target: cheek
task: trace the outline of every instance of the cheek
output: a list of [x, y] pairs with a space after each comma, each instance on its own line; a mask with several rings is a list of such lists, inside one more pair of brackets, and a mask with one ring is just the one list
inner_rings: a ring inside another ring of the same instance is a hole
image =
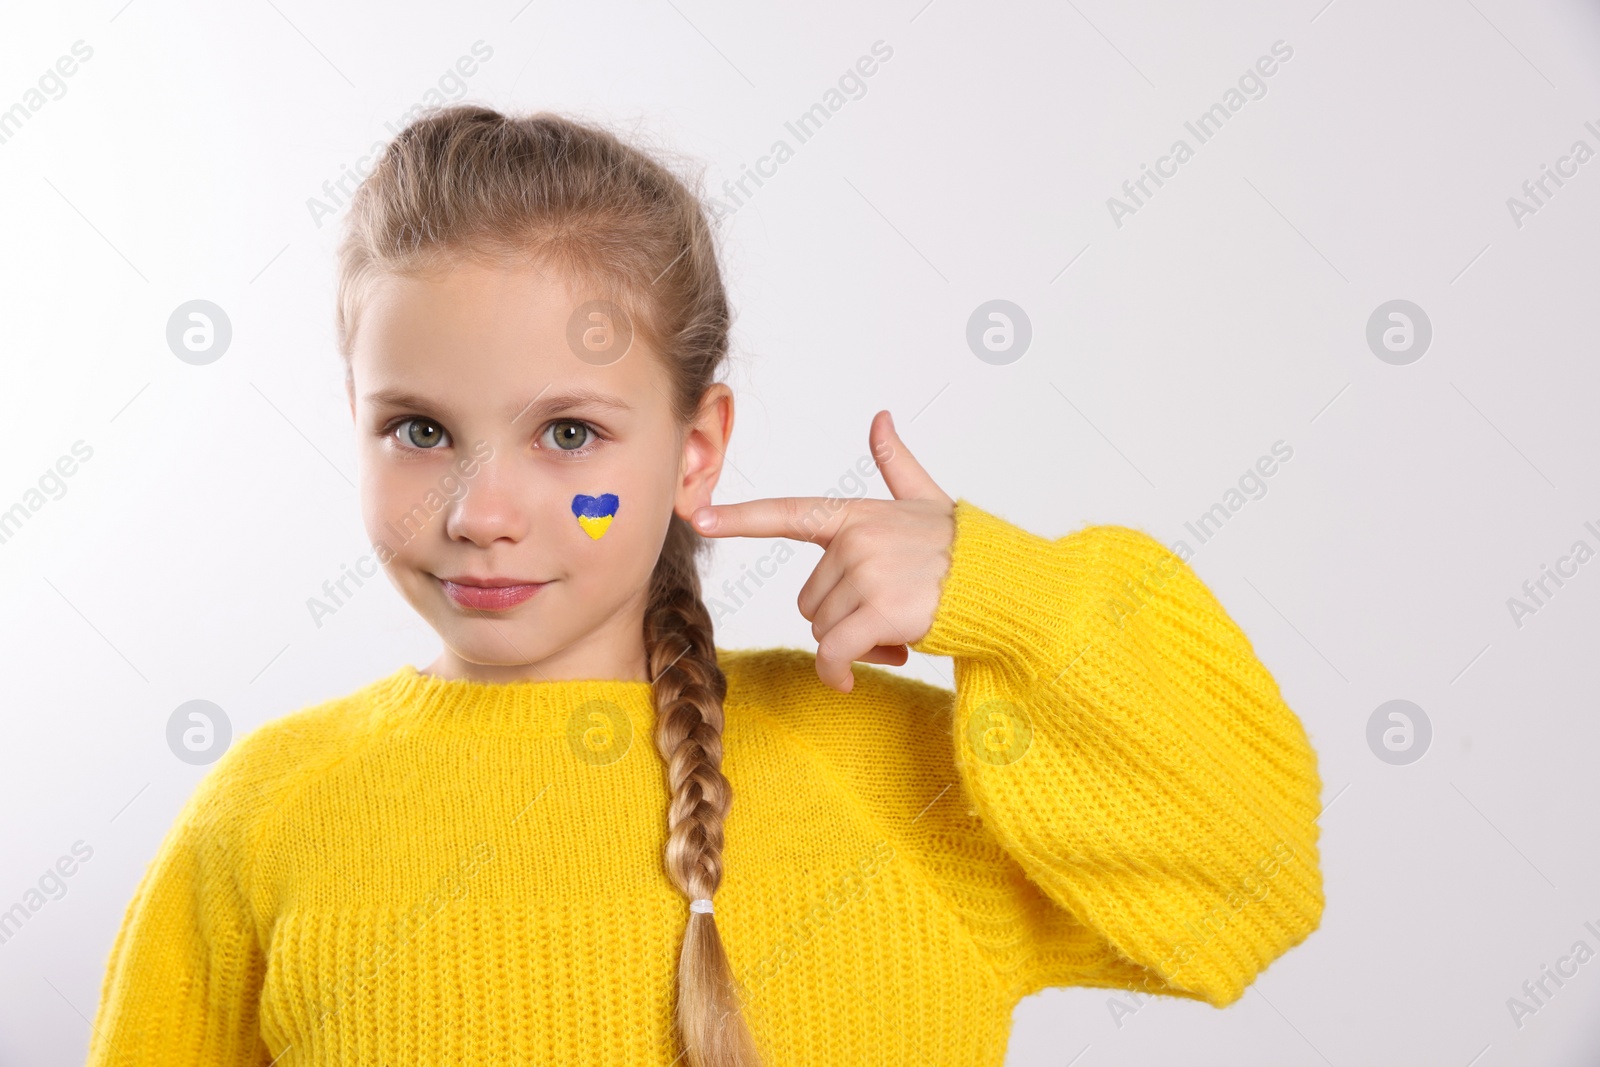
[[634, 584], [645, 579], [654, 568], [671, 507], [671, 499], [648, 485], [620, 479], [607, 482], [601, 480], [566, 495], [562, 503], [560, 543], [566, 546], [565, 551], [575, 573], [610, 583]]
[[661, 538], [673, 506], [673, 484], [670, 476], [663, 476], [653, 469], [636, 465], [628, 468], [586, 471], [580, 479], [569, 481], [560, 500], [563, 520], [571, 537], [563, 539], [581, 549], [589, 546], [606, 553], [625, 546], [630, 552], [642, 552], [647, 541]]
[[[415, 549], [421, 539], [414, 536], [418, 521], [438, 522], [442, 516], [429, 516], [428, 508], [419, 508], [432, 484], [426, 476], [380, 463], [363, 464], [360, 474], [360, 491], [362, 520], [370, 542], [386, 544], [393, 555], [402, 558]], [[405, 536], [408, 530], [413, 536]]]

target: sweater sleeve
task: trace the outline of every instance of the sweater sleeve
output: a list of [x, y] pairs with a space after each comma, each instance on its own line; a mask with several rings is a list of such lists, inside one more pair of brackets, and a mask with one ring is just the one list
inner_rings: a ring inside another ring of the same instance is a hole
[[1321, 782], [1307, 734], [1245, 636], [1186, 562], [1148, 535], [1123, 526], [1093, 525], [1054, 541], [1033, 535], [961, 499], [956, 506], [956, 536], [933, 627], [912, 649], [953, 659], [956, 694], [947, 720], [958, 778], [972, 813], [1021, 873], [993, 880], [1009, 887], [957, 905], [981, 917], [992, 944], [1012, 946], [1007, 961], [1023, 995], [1054, 985], [1104, 986], [1196, 999], [1221, 1007], [1237, 1000], [1261, 969], [1318, 928], [1324, 903], [1317, 845]]
[[222, 793], [237, 746], [201, 782], [165, 836], [128, 905], [109, 956], [87, 1058], [88, 1067], [228, 1067], [266, 1065], [273, 1059], [258, 1033], [258, 1004], [266, 968], [256, 923], [241, 878], [241, 836]]

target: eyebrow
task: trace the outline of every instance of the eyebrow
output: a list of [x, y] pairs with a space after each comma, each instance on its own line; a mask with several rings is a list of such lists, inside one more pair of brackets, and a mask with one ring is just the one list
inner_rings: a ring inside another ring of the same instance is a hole
[[[617, 396], [585, 387], [575, 387], [551, 393], [548, 386], [534, 397], [514, 405], [509, 409], [511, 422], [515, 422], [531, 412], [536, 417], [567, 410], [587, 407], [626, 412], [632, 410], [631, 406]], [[401, 389], [383, 389], [364, 394], [364, 399], [372, 404], [424, 410], [437, 410], [449, 417], [454, 414], [438, 401], [425, 398]]]

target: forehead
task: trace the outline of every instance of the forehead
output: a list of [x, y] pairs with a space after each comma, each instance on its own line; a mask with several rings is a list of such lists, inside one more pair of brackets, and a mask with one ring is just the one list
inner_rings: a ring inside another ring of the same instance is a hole
[[582, 346], [609, 331], [624, 337], [627, 326], [603, 311], [597, 319], [595, 297], [554, 272], [531, 266], [511, 268], [463, 262], [430, 274], [414, 276], [384, 275], [374, 286], [360, 316], [350, 365], [358, 393], [401, 390], [478, 403], [486, 399], [507, 403], [517, 396], [530, 397], [542, 388], [604, 390], [641, 405], [665, 387], [663, 369], [641, 337], [633, 334], [622, 357], [597, 356]]

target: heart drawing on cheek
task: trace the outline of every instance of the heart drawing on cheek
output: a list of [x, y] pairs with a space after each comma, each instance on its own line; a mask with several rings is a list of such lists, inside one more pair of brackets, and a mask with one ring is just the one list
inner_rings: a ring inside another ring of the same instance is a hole
[[617, 495], [608, 493], [597, 496], [579, 494], [574, 497], [572, 503], [572, 510], [583, 530], [593, 539], [599, 539], [606, 532], [618, 510], [619, 502]]

